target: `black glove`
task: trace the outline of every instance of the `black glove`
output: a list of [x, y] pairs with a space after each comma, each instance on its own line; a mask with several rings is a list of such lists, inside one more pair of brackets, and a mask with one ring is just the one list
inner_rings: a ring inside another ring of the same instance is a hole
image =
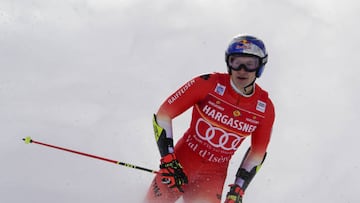
[[230, 185], [228, 186], [230, 186], [230, 190], [227, 194], [225, 201], [225, 203], [242, 203], [242, 197], [244, 193], [244, 192], [238, 185], [234, 184]]
[[181, 186], [188, 183], [188, 179], [182, 168], [182, 167], [178, 161], [175, 156], [175, 154], [171, 153], [161, 158], [160, 170], [159, 173], [163, 176], [162, 181], [163, 184], [168, 184], [170, 188], [177, 188], [180, 192], [184, 192]]

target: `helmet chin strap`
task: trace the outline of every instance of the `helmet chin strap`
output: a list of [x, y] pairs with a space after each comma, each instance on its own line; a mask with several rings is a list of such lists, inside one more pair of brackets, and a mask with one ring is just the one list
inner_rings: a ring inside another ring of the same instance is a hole
[[[253, 88], [255, 81], [256, 81], [256, 77], [252, 82], [243, 88], [244, 89], [244, 93], [247, 95], [251, 94], [253, 91], [254, 86]], [[249, 87], [252, 87], [250, 90], [250, 92], [247, 91], [248, 86]]]
[[[242, 91], [236, 87], [236, 86], [232, 80], [231, 78], [230, 81], [232, 87], [235, 91], [243, 96], [248, 97], [250, 97], [254, 91], [254, 85], [256, 78], [251, 82], [251, 83], [243, 88], [243, 91]], [[251, 90], [247, 91], [247, 88], [251, 87], [252, 85], [251, 91], [249, 91]]]

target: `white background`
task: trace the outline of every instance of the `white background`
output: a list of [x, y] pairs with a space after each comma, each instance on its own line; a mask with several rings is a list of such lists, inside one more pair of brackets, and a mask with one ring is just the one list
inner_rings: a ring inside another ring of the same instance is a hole
[[[141, 202], [154, 175], [152, 174], [32, 144], [26, 146], [21, 139], [29, 135], [35, 140], [97, 155], [154, 169], [158, 167], [159, 155], [153, 136], [151, 118], [163, 100], [186, 81], [199, 74], [213, 72], [225, 72], [224, 51], [231, 38], [239, 33], [250, 33], [264, 40], [269, 53], [269, 62], [258, 83], [269, 92], [276, 107], [276, 120], [266, 162], [247, 190], [244, 202], [291, 203], [317, 202], [354, 203], [359, 201], [358, 189], [360, 185], [359, 169], [360, 165], [357, 126], [360, 120], [359, 72], [359, 36], [360, 2], [353, 0], [306, 0], [302, 1], [288, 0], [230, 0], [226, 1], [204, 0], [151, 0], [63, 0], [1, 0], [0, 5], [0, 163], [0, 202], [32, 202], [45, 203], [84, 202], [88, 203]], [[227, 184], [231, 182], [249, 142], [245, 142], [231, 162]], [[174, 121], [175, 140], [179, 138], [187, 126], [190, 115], [188, 111]]]

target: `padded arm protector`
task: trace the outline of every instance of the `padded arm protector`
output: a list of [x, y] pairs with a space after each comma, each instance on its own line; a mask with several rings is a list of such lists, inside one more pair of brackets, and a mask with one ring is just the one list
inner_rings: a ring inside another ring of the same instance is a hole
[[166, 136], [166, 132], [157, 122], [156, 116], [154, 113], [153, 118], [153, 124], [155, 139], [157, 143], [158, 147], [161, 157], [163, 157], [170, 153], [169, 150], [169, 148], [173, 148], [173, 139], [171, 138], [167, 138]]
[[251, 181], [256, 174], [260, 169], [266, 157], [267, 152], [265, 154], [262, 161], [260, 165], [255, 166], [249, 171], [245, 170], [247, 169], [242, 168], [242, 166], [244, 162], [247, 157], [250, 150], [250, 148], [249, 148], [246, 153], [242, 162], [237, 172], [236, 176], [237, 178], [241, 178], [244, 181], [242, 186], [241, 188], [245, 191]]

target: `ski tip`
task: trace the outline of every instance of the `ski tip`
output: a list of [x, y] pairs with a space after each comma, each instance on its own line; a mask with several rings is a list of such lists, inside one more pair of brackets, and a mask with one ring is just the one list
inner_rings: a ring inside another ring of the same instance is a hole
[[24, 144], [28, 144], [32, 142], [32, 140], [30, 136], [29, 136], [25, 138], [23, 138], [23, 141], [26, 143]]

